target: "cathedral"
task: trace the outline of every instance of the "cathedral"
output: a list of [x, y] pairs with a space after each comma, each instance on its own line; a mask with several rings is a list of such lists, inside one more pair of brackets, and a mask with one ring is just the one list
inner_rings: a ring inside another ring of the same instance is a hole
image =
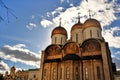
[[89, 19], [88, 19], [83, 23], [80, 22], [80, 18], [78, 15], [78, 22], [72, 26], [70, 33], [70, 39], [68, 39], [68, 36], [67, 32], [65, 28], [61, 26], [61, 20], [59, 25], [60, 26], [58, 26], [52, 30], [51, 35], [51, 44], [47, 46], [45, 50], [42, 51], [41, 60], [40, 71], [41, 79], [39, 80], [113, 80], [112, 62], [111, 55], [108, 44], [104, 39], [101, 34], [102, 30], [101, 25], [99, 21], [90, 17]]

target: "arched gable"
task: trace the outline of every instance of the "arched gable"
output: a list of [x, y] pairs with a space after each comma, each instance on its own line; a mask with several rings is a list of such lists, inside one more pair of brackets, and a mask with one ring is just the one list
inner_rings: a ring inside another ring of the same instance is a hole
[[45, 53], [49, 56], [53, 56], [61, 53], [61, 49], [59, 45], [53, 44], [51, 45], [50, 45], [45, 49]]
[[74, 42], [69, 42], [67, 43], [63, 46], [64, 54], [74, 54], [79, 53], [79, 46]]
[[97, 39], [93, 39], [95, 38], [91, 39], [88, 39], [86, 40], [81, 44], [82, 52], [89, 52], [100, 51], [101, 49], [101, 41]]

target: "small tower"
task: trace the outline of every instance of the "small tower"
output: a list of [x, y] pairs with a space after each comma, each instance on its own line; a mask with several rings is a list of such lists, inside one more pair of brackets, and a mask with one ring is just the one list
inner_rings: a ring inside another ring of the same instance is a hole
[[80, 13], [78, 13], [78, 23], [74, 24], [71, 29], [71, 37], [72, 41], [76, 42], [77, 43], [82, 43], [83, 39], [83, 33], [82, 35], [83, 25], [80, 21]]
[[54, 28], [51, 35], [52, 40], [52, 44], [54, 44], [63, 45], [67, 40], [67, 30], [66, 32], [65, 27], [64, 29], [61, 25], [61, 20], [60, 18], [60, 23], [58, 27]]
[[83, 28], [84, 40], [92, 38], [101, 39], [102, 40], [103, 39], [101, 33], [102, 29], [100, 24], [99, 21], [98, 21], [95, 19], [91, 18], [90, 9], [89, 11], [89, 19], [87, 19], [84, 23]]
[[11, 66], [10, 72], [10, 76], [13, 78], [15, 78], [15, 72], [16, 68], [13, 66], [12, 68]]

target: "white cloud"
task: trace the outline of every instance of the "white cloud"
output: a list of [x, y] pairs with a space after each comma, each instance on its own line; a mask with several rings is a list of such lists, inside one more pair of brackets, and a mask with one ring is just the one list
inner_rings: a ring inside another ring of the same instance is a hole
[[65, 8], [61, 7], [56, 8], [58, 9], [54, 9], [56, 10], [50, 13], [47, 13], [49, 14], [47, 15], [52, 14], [52, 16], [55, 16], [53, 15], [57, 13], [61, 13], [61, 11]]
[[29, 23], [29, 24], [25, 26], [30, 30], [32, 30], [32, 29], [37, 27], [37, 25], [33, 23]]
[[103, 30], [103, 36], [106, 41], [109, 42], [109, 46], [111, 47], [120, 48], [120, 36], [113, 36], [113, 33], [116, 31], [120, 30], [120, 27], [113, 27], [113, 28], [105, 30], [104, 32]]
[[[88, 17], [89, 13], [88, 14], [89, 9], [92, 10], [91, 14], [92, 16], [92, 18], [94, 18], [101, 22], [102, 27], [108, 25], [112, 22], [118, 18], [115, 15], [115, 13], [120, 12], [118, 9], [119, 7], [114, 8], [115, 1], [114, 1], [107, 3], [107, 0], [87, 0], [89, 1], [83, 0], [80, 4], [79, 6], [73, 6], [73, 5], [70, 7], [66, 9], [64, 7], [60, 10], [56, 10], [60, 8], [59, 7], [54, 10], [54, 11], [48, 13], [47, 16], [52, 15], [52, 18], [55, 14], [59, 14], [59, 15], [50, 20], [44, 19], [41, 21], [41, 25], [44, 27], [47, 27], [52, 25], [57, 26], [59, 25], [59, 20], [60, 16], [62, 19], [62, 23], [63, 27], [65, 27], [67, 31], [69, 36], [67, 37], [70, 37], [70, 30], [73, 24], [75, 24], [77, 20], [78, 12], [80, 12], [81, 20], [82, 24], [87, 18], [88, 20], [89, 15]], [[64, 0], [61, 0], [61, 2], [64, 2]], [[64, 11], [62, 10], [63, 8], [64, 10]], [[118, 10], [116, 11], [114, 10]]]
[[67, 3], [71, 2], [68, 0], [60, 0], [60, 2], [61, 4], [66, 1]]
[[48, 20], [44, 19], [40, 22], [42, 26], [46, 28], [48, 26], [52, 25], [54, 23]]
[[31, 51], [26, 48], [26, 45], [22, 44], [18, 44], [14, 46], [6, 45], [5, 46], [1, 48], [0, 53], [1, 57], [5, 58], [3, 59], [11, 60], [11, 61], [24, 63], [24, 64], [33, 66], [40, 67], [39, 64], [40, 66], [40, 54], [35, 53]]
[[0, 73], [6, 73], [4, 72], [9, 70], [9, 69], [8, 65], [4, 62], [2, 61], [0, 61]]
[[118, 55], [119, 54], [120, 56], [120, 51], [118, 51], [114, 54]]
[[27, 46], [24, 44], [18, 44], [12, 47], [17, 48], [23, 48]]

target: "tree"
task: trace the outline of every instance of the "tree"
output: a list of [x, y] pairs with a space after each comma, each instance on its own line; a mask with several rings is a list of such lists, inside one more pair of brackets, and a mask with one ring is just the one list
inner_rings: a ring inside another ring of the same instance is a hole
[[3, 74], [0, 74], [0, 80], [3, 80]]
[[[0, 22], [3, 21], [5, 21], [5, 19], [6, 16], [7, 20], [8, 24], [10, 22], [9, 19], [9, 15], [11, 15], [15, 18], [17, 19], [17, 18], [13, 12], [13, 10], [6, 5], [3, 1], [4, 0], [0, 0], [0, 7], [5, 9], [6, 12], [3, 12], [7, 14], [6, 15], [5, 17], [3, 17], [0, 13]], [[0, 12], [2, 12], [1, 10]]]

